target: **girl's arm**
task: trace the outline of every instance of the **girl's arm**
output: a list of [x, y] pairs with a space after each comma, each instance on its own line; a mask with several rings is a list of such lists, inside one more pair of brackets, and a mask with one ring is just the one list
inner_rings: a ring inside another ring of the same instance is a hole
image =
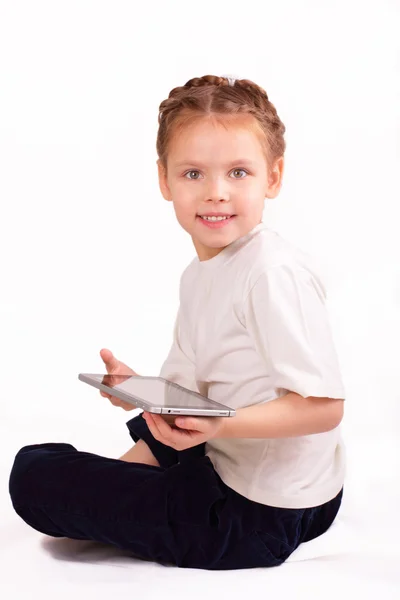
[[325, 300], [326, 294], [322, 279], [299, 265], [290, 263], [273, 266], [261, 273], [251, 288], [245, 299], [241, 316], [243, 325], [250, 334], [258, 354], [265, 363], [275, 390], [289, 391], [286, 395], [238, 409], [236, 418], [223, 418], [224, 425], [218, 437], [268, 438], [293, 437], [325, 432], [334, 429], [342, 420], [345, 394]]
[[343, 399], [312, 397], [305, 398], [294, 392], [290, 392], [284, 396], [272, 400], [265, 403], [237, 409], [235, 417], [222, 419], [223, 424], [221, 429], [216, 437], [249, 438], [270, 438], [293, 437], [325, 432], [333, 429], [340, 424], [343, 416]]

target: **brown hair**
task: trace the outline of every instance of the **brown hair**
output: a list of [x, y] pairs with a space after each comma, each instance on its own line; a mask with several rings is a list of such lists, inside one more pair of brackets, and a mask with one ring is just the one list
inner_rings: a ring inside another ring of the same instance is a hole
[[284, 138], [285, 127], [278, 115], [274, 105], [270, 101], [265, 90], [250, 80], [244, 79], [236, 79], [234, 85], [230, 85], [229, 78], [209, 75], [191, 79], [183, 86], [172, 89], [167, 99], [163, 100], [159, 106], [158, 129], [156, 148], [160, 162], [167, 174], [167, 158], [169, 145], [175, 134], [196, 121], [207, 117], [224, 126], [229, 122], [245, 121], [259, 138], [269, 167], [284, 154], [286, 146]]

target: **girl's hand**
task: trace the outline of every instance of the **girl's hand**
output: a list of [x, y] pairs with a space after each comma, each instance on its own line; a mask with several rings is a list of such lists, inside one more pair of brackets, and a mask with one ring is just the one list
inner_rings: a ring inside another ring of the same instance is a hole
[[173, 428], [165, 421], [161, 415], [144, 411], [143, 416], [154, 438], [158, 441], [179, 451], [181, 451], [203, 443], [218, 436], [222, 430], [225, 417], [196, 417], [190, 416], [176, 417], [175, 424], [177, 427]]
[[[130, 375], [139, 375], [125, 364], [115, 358], [112, 352], [107, 349], [101, 349], [100, 355], [106, 367], [107, 373], [110, 377], [106, 377], [105, 381], [108, 386], [112, 386], [121, 382], [121, 376]], [[138, 408], [134, 405], [124, 401], [101, 390], [100, 395], [109, 399], [114, 406], [119, 406], [128, 412]], [[114, 375], [114, 381], [112, 380]]]

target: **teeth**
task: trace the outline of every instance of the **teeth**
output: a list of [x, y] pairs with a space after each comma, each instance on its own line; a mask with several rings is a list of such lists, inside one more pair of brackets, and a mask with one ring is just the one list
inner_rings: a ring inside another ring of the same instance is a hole
[[224, 220], [231, 217], [228, 216], [222, 217], [214, 217], [216, 216], [210, 217], [202, 216], [201, 218], [205, 220], [212, 221], [219, 221]]

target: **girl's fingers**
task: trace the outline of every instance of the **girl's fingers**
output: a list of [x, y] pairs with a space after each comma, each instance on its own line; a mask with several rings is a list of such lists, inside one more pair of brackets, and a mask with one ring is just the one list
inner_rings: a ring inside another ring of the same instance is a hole
[[178, 450], [183, 450], [194, 445], [193, 441], [199, 443], [204, 441], [204, 435], [200, 432], [194, 432], [187, 430], [183, 430], [178, 427], [174, 429], [168, 425], [160, 415], [143, 412], [143, 416], [154, 438], [158, 441]]
[[171, 427], [165, 422], [163, 418], [156, 414], [152, 413], [144, 413], [144, 416], [150, 430], [155, 438], [160, 441], [165, 440], [165, 442], [170, 442], [171, 438]]
[[112, 396], [104, 391], [100, 390], [100, 395], [103, 397], [107, 398], [114, 406], [118, 406], [128, 411], [128, 410], [132, 410], [136, 408], [135, 406], [116, 397]]
[[170, 426], [160, 415], [154, 413], [150, 415], [150, 419], [153, 421], [154, 425], [157, 429], [162, 437], [169, 439], [171, 436], [171, 432], [172, 428]]
[[159, 436], [169, 445], [179, 443], [182, 439], [182, 437], [193, 437], [193, 433], [187, 430], [181, 429], [178, 426], [172, 427], [158, 414], [153, 413], [145, 420], [149, 423], [151, 419], [153, 427], [156, 431]]
[[133, 410], [136, 408], [135, 406], [129, 403], [122, 401], [121, 400], [122, 404], [121, 405], [124, 409], [128, 411]]
[[151, 433], [152, 433], [153, 437], [159, 441], [161, 441], [160, 438], [162, 437], [158, 428], [151, 416], [150, 417], [149, 413], [143, 412], [143, 416], [146, 422]]

